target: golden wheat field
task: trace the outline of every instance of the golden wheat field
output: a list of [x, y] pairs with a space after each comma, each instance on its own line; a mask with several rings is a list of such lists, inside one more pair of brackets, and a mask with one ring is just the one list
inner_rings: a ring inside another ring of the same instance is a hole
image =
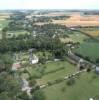
[[9, 18], [12, 13], [0, 13], [0, 20], [4, 20], [8, 18]]
[[85, 31], [86, 33], [92, 36], [99, 36], [99, 30], [94, 30], [96, 31]]
[[58, 24], [60, 24], [68, 26], [68, 27], [73, 26], [99, 26], [99, 15], [92, 15], [86, 16], [82, 16], [78, 13], [79, 14], [75, 14], [71, 15], [71, 17], [65, 20], [53, 20], [53, 23]]

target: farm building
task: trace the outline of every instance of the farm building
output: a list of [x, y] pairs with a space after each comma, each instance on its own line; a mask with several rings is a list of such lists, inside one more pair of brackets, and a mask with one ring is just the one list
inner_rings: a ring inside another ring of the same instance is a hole
[[96, 67], [96, 70], [95, 70], [98, 75], [99, 73], [99, 67]]
[[73, 51], [69, 50], [68, 52], [68, 56], [77, 63], [80, 63], [78, 62], [82, 59], [71, 52]]
[[75, 64], [79, 67], [78, 68], [82, 69], [86, 67], [85, 66], [87, 65], [87, 62], [83, 59], [76, 55], [71, 52], [71, 50], [69, 50], [68, 55], [69, 57], [73, 62]]

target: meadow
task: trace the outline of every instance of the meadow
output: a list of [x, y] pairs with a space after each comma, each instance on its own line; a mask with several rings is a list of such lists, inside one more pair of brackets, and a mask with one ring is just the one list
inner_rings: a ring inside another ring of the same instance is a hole
[[76, 42], [83, 43], [86, 39], [90, 38], [89, 37], [85, 35], [80, 33], [81, 32], [74, 32], [76, 31], [72, 32], [70, 35], [70, 33], [66, 34], [69, 36], [65, 38], [60, 38], [60, 39], [63, 43], [74, 42], [75, 43]]
[[19, 30], [17, 31], [7, 31], [7, 38], [12, 38], [13, 36], [17, 36], [16, 37], [20, 35], [30, 34], [30, 33], [24, 30]]
[[[8, 25], [9, 21], [10, 20], [2, 19], [4, 20], [0, 20], [0, 31], [4, 28], [5, 27]], [[2, 36], [1, 31], [0, 34], [0, 39], [2, 39]]]
[[89, 38], [85, 35], [83, 34], [82, 34], [79, 32], [74, 32], [74, 33], [69, 35], [69, 38], [73, 40], [73, 42], [77, 42], [81, 43], [85, 42], [83, 41]]
[[1, 29], [8, 25], [9, 20], [3, 19], [5, 20], [0, 20], [0, 29]]
[[91, 61], [95, 62], [98, 58], [99, 60], [99, 43], [97, 42], [85, 42], [81, 44], [80, 47], [75, 50], [76, 53], [82, 55], [84, 57], [88, 57], [92, 60]]
[[46, 67], [48, 68], [44, 71], [48, 70], [46, 71], [52, 71], [52, 66], [53, 68], [53, 70], [60, 69], [58, 68], [64, 67], [64, 68], [57, 71], [55, 71], [52, 73], [46, 74], [43, 76], [42, 77], [42, 78], [37, 80], [38, 84], [42, 84], [46, 83], [50, 81], [53, 81], [57, 79], [64, 78], [66, 76], [76, 72], [77, 71], [77, 67], [73, 65], [66, 61], [62, 61], [58, 62], [48, 63]]
[[68, 81], [61, 82], [63, 83], [56, 84], [52, 86], [50, 86], [46, 88], [43, 89], [44, 93], [45, 93], [47, 98], [46, 100], [89, 100], [89, 98], [93, 97], [94, 99], [95, 100], [99, 100], [99, 84], [98, 86], [99, 82], [99, 76], [97, 75], [93, 72], [89, 73], [85, 72], [86, 73], [82, 73], [79, 77], [75, 78], [75, 84], [71, 85], [73, 86], [69, 86], [65, 83]]
[[[23, 72], [23, 76], [26, 76], [27, 76], [27, 78], [31, 77], [30, 76], [38, 78], [36, 80], [38, 85], [46, 84], [47, 82], [56, 80], [57, 79], [64, 78], [66, 76], [76, 72], [77, 71], [77, 67], [73, 65], [66, 61], [55, 61], [57, 62], [51, 61], [53, 62], [44, 63], [46, 64], [41, 64], [31, 65], [30, 67], [28, 64], [26, 68], [25, 68], [28, 72], [29, 73], [28, 77], [25, 72], [25, 75]], [[43, 71], [43, 75], [42, 73]]]
[[76, 26], [99, 26], [99, 16], [92, 15], [88, 16], [81, 16], [80, 13], [74, 13], [76, 14], [72, 14], [71, 17], [65, 20], [54, 20], [53, 23], [57, 24], [66, 25], [67, 27]]

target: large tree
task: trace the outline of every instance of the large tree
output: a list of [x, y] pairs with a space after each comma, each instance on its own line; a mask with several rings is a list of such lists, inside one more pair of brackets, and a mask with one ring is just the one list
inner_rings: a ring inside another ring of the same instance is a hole
[[46, 98], [43, 91], [39, 90], [38, 90], [34, 92], [33, 96], [33, 100], [46, 100]]

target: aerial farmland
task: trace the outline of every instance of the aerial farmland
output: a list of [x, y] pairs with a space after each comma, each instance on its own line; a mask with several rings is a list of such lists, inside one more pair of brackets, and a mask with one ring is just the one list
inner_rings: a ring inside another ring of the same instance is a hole
[[99, 100], [99, 75], [98, 71], [99, 65], [99, 15], [93, 14], [94, 11], [87, 12], [86, 16], [86, 11], [82, 11], [54, 10], [19, 10], [15, 11], [10, 10], [8, 11], [4, 11], [0, 12], [0, 73], [0, 81], [5, 83], [1, 84], [0, 82], [0, 100], [4, 100], [2, 98], [8, 98], [6, 100]]

